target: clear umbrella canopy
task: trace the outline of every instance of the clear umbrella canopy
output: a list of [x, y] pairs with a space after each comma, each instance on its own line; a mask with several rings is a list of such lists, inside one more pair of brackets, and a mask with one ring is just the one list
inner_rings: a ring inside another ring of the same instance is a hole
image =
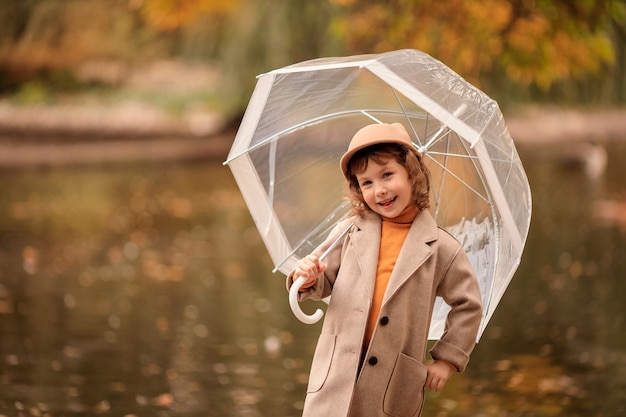
[[[426, 54], [415, 50], [402, 50], [382, 54], [312, 60], [282, 68], [260, 76], [226, 162], [230, 167], [277, 270], [288, 274], [300, 258], [308, 254], [322, 242], [338, 221], [348, 215], [349, 205], [344, 199], [346, 187], [339, 168], [339, 160], [354, 133], [363, 126], [374, 122], [403, 123], [419, 150], [423, 152], [431, 174], [431, 211], [437, 223], [461, 240], [477, 274], [485, 306], [481, 334], [519, 264], [529, 227], [531, 212], [530, 188], [522, 165], [497, 103], [440, 62]], [[429, 337], [436, 340], [443, 331], [448, 307], [438, 298]]]

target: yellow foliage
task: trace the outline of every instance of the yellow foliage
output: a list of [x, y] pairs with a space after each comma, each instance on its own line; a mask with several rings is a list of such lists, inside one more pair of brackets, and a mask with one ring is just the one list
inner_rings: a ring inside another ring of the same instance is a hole
[[557, 81], [597, 72], [614, 61], [612, 44], [606, 32], [594, 32], [587, 18], [593, 15], [597, 6], [593, 3], [576, 2], [567, 5], [565, 1], [540, 4], [534, 1], [520, 0], [402, 0], [388, 1], [383, 4], [366, 0], [329, 0], [332, 4], [341, 6], [344, 13], [332, 24], [339, 38], [344, 39], [350, 53], [375, 53], [404, 48], [415, 48], [433, 55], [475, 84], [482, 75], [498, 68], [505, 72], [508, 77], [524, 84], [536, 84], [545, 90]]
[[572, 31], [556, 25], [545, 17], [535, 14], [526, 19], [517, 19], [506, 39], [508, 43], [508, 53], [505, 59], [507, 75], [512, 79], [527, 84], [534, 83], [545, 91], [558, 80], [576, 78], [589, 73], [597, 73], [604, 64], [613, 62], [614, 58], [610, 42], [604, 35], [586, 34], [582, 31]]
[[546, 19], [542, 16], [532, 15], [528, 18], [518, 19], [514, 24], [508, 36], [508, 44], [519, 53], [526, 55], [536, 55], [538, 51], [539, 42], [546, 37], [548, 25]]
[[358, 0], [329, 0], [329, 3], [340, 6], [347, 6], [352, 5]]
[[512, 10], [508, 0], [412, 0], [391, 2], [384, 5], [348, 0], [331, 0], [336, 4], [347, 5], [348, 13], [337, 19], [334, 25], [339, 36], [344, 38], [351, 53], [374, 53], [403, 48], [414, 48], [430, 53], [472, 81], [477, 82], [479, 76], [483, 71], [494, 67], [494, 59], [501, 53], [503, 46], [499, 33], [510, 24]]
[[173, 30], [186, 24], [191, 22], [201, 16], [211, 15], [216, 16], [222, 15], [231, 11], [239, 5], [239, 0], [231, 0], [227, 1], [221, 0], [143, 0], [140, 9], [147, 23], [160, 30], [167, 31]]

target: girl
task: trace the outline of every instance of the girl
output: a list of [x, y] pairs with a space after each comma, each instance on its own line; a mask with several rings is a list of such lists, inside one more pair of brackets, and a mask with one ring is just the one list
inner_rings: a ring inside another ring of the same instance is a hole
[[[304, 417], [321, 416], [417, 416], [421, 414], [425, 387], [437, 392], [441, 390], [453, 371], [463, 372], [474, 347], [482, 312], [481, 299], [477, 280], [463, 248], [451, 235], [438, 227], [427, 209], [429, 204], [429, 175], [403, 124], [369, 124], [355, 134], [340, 162], [342, 172], [349, 185], [349, 196], [353, 205], [353, 217], [339, 223], [326, 241], [310, 255], [299, 261], [287, 280], [287, 288], [298, 275], [307, 279], [301, 290], [300, 299], [319, 299], [332, 295], [313, 359], [303, 414]], [[430, 351], [433, 361], [426, 366], [427, 337], [436, 295], [441, 296], [451, 308], [443, 335]], [[322, 263], [318, 258], [348, 226], [349, 231], [342, 243], [336, 246]]]

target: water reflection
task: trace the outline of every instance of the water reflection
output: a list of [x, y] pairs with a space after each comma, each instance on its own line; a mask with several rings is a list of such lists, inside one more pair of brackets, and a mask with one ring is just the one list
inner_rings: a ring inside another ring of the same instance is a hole
[[[0, 410], [17, 410], [26, 415], [54, 415], [108, 413], [127, 415], [158, 412], [163, 415], [261, 415], [282, 408], [288, 416], [295, 402], [284, 397], [302, 382], [291, 382], [296, 371], [305, 374], [305, 361], [290, 356], [288, 347], [294, 344], [295, 335], [282, 327], [287, 319], [271, 317], [283, 299], [284, 291], [275, 276], [268, 276], [270, 267], [249, 216], [225, 169], [177, 165], [129, 167], [32, 172], [7, 172], [2, 174], [2, 213], [0, 297], [0, 318], [2, 322]], [[276, 381], [278, 388], [267, 381]]]
[[[217, 163], [195, 163], [0, 172], [0, 332], [0, 415], [241, 416], [299, 416], [319, 325], [307, 326], [296, 321], [289, 312], [282, 277], [271, 273], [272, 265], [228, 170]], [[534, 217], [523, 262], [477, 348], [466, 374], [455, 376], [442, 394], [428, 396], [425, 414], [441, 416], [622, 416], [626, 405], [626, 337], [624, 331], [625, 226], [609, 209], [626, 201], [623, 182], [626, 147], [616, 143], [610, 145], [608, 169], [602, 177], [589, 178], [581, 171], [566, 171], [552, 158], [542, 158], [554, 149], [520, 150], [534, 191]]]

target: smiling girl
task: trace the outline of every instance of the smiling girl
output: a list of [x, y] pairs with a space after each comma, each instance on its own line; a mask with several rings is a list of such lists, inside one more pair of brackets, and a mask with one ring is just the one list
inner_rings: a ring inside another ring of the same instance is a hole
[[[476, 277], [460, 243], [437, 225], [428, 210], [430, 185], [428, 170], [402, 124], [369, 124], [355, 134], [340, 162], [342, 172], [348, 183], [354, 216], [339, 223], [327, 240], [311, 254], [299, 261], [287, 280], [287, 288], [291, 286], [295, 277], [301, 276], [307, 279], [301, 290], [300, 299], [319, 299], [332, 295], [313, 359], [303, 416], [417, 416], [421, 414], [425, 387], [438, 392], [443, 388], [453, 371], [464, 371], [474, 346], [482, 312], [481, 298]], [[433, 361], [426, 363], [429, 325], [436, 296], [440, 296], [451, 307], [443, 335], [430, 351]], [[322, 264], [318, 258], [348, 226], [349, 231], [341, 244], [332, 249]]]

